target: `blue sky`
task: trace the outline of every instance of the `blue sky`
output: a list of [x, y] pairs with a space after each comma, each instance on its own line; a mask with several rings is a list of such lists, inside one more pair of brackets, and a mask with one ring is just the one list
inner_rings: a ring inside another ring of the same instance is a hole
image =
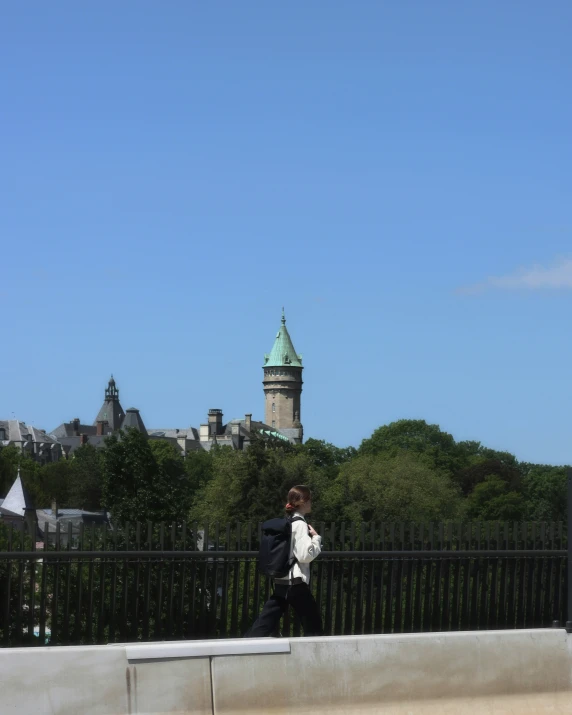
[[476, 439], [529, 461], [572, 464], [572, 339], [569, 320], [572, 306], [572, 102], [571, 3], [567, 0], [320, 1], [309, 3], [72, 0], [4, 4], [0, 12], [2, 162], [0, 170], [0, 282], [1, 328], [0, 418], [18, 418], [49, 430], [73, 417], [94, 421], [110, 372], [116, 376], [124, 408], [138, 406], [148, 427], [199, 426], [210, 407], [222, 407], [226, 417], [263, 416], [262, 363], [273, 342], [284, 304], [292, 338], [305, 363], [302, 414], [306, 435], [355, 446], [378, 426], [406, 416], [439, 424], [458, 439]]

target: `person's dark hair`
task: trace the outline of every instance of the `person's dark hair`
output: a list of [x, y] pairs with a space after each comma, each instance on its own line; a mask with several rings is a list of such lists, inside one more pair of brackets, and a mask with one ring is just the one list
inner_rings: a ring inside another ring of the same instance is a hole
[[285, 507], [287, 514], [293, 514], [300, 506], [308, 501], [311, 497], [311, 491], [307, 486], [301, 485], [293, 486], [288, 493], [287, 499], [287, 503]]

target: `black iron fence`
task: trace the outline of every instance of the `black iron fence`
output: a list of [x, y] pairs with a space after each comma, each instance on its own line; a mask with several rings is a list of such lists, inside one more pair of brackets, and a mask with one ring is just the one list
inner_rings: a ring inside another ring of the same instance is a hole
[[[88, 644], [148, 640], [239, 637], [247, 630], [271, 591], [271, 582], [257, 571], [257, 552], [261, 525], [239, 524], [199, 528], [198, 524], [161, 525], [137, 524], [114, 529], [69, 525], [46, 534], [41, 551], [24, 530], [7, 529], [0, 557], [0, 641], [7, 646], [34, 644]], [[392, 633], [552, 626], [567, 621], [567, 542], [562, 523], [383, 524], [331, 524], [316, 525], [323, 538], [323, 553], [312, 565], [312, 590], [321, 608], [326, 634]], [[288, 612], [280, 625], [283, 635], [301, 635], [299, 620]]]

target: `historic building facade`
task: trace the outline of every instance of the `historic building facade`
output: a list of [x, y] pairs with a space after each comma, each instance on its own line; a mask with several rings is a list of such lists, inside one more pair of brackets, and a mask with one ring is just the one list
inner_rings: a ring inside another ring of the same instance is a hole
[[294, 443], [301, 443], [303, 439], [303, 429], [301, 421], [301, 395], [303, 382], [302, 377], [302, 356], [296, 353], [286, 325], [286, 319], [283, 310], [280, 328], [276, 336], [271, 352], [265, 355], [263, 387], [265, 398], [265, 423], [287, 437]]
[[296, 353], [286, 325], [286, 320], [283, 310], [281, 324], [270, 353], [265, 355], [263, 384], [265, 411], [264, 421], [256, 421], [249, 412], [243, 418], [233, 419], [225, 423], [222, 409], [212, 409], [208, 411], [207, 421], [198, 427], [147, 429], [138, 410], [134, 408], [124, 410], [120, 402], [118, 385], [112, 375], [105, 390], [103, 402], [94, 421], [83, 422], [79, 417], [63, 423], [48, 433], [15, 420], [0, 421], [0, 447], [12, 444], [41, 463], [54, 461], [71, 456], [76, 449], [87, 443], [99, 448], [104, 446], [105, 437], [121, 429], [134, 428], [154, 439], [168, 439], [184, 454], [196, 450], [209, 450], [215, 445], [228, 446], [234, 449], [246, 449], [255, 434], [299, 443], [303, 441], [303, 430], [301, 420], [302, 356]]

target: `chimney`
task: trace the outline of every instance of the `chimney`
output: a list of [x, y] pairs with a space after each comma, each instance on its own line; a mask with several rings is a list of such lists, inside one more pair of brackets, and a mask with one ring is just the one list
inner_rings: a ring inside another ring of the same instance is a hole
[[83, 445], [87, 444], [88, 440], [88, 435], [84, 433], [80, 434], [80, 444]]
[[252, 419], [252, 415], [251, 413], [249, 414], [245, 414], [245, 428], [249, 433], [252, 429], [251, 425]]
[[75, 436], [79, 436], [80, 423], [80, 419], [75, 417], [72, 421], [72, 425], [74, 433]]
[[51, 506], [52, 514], [56, 519], [57, 517], [57, 503], [55, 499], [52, 499]]
[[223, 413], [221, 409], [209, 409], [208, 417], [209, 433], [209, 438], [213, 438], [214, 436], [222, 434]]
[[102, 420], [98, 420], [100, 421], [97, 421], [97, 426], [96, 433], [99, 437], [105, 435], [106, 431], [107, 421]]

